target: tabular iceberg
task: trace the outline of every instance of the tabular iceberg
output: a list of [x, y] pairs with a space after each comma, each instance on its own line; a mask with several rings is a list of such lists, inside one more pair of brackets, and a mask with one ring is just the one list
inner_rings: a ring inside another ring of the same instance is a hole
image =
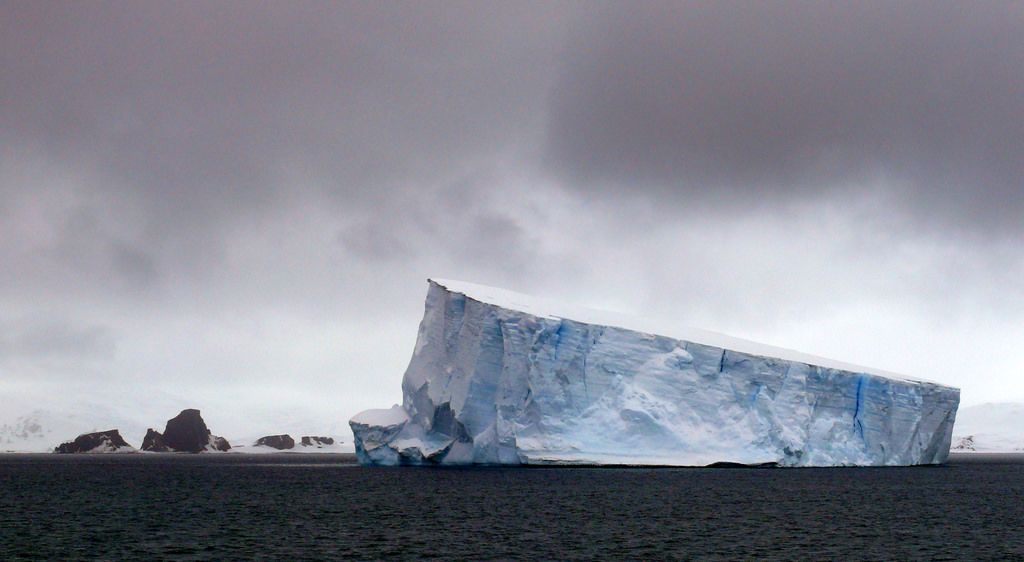
[[609, 314], [570, 308], [505, 291], [453, 281], [431, 280], [413, 357], [403, 378], [403, 405], [363, 412], [350, 419], [358, 458], [362, 464], [396, 465], [541, 464], [705, 465], [720, 462], [790, 466], [885, 465], [939, 464], [947, 460], [960, 390], [690, 328], [674, 338], [620, 326], [637, 324]]

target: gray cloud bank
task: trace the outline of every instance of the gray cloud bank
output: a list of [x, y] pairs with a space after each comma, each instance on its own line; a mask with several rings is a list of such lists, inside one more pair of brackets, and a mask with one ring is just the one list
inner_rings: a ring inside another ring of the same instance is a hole
[[1016, 227], [1024, 199], [1024, 158], [1024, 10], [1016, 3], [901, 2], [846, 5], [812, 2], [683, 2], [624, 4], [453, 3], [256, 5], [230, 2], [204, 6], [8, 3], [3, 25], [4, 137], [101, 170], [119, 197], [138, 198], [164, 230], [211, 224], [246, 211], [268, 211], [297, 189], [317, 189], [334, 197], [339, 207], [379, 204], [396, 193], [477, 173], [504, 159], [520, 166], [541, 164], [566, 186], [584, 191], [678, 193], [687, 197], [743, 205], [833, 193], [883, 182], [910, 216], [939, 217], [962, 227]]
[[645, 3], [643, 11], [621, 4], [584, 20], [553, 92], [548, 159], [568, 183], [583, 188], [654, 190], [659, 197], [672, 192], [688, 197], [721, 198], [724, 192], [737, 202], [773, 200], [857, 189], [882, 180], [895, 189], [905, 212], [923, 223], [935, 217], [969, 229], [1019, 228], [1024, 199], [1024, 9], [1019, 3], [901, 2], [843, 4], [816, 2], [726, 2]]
[[154, 385], [174, 396], [229, 394], [216, 407], [255, 410], [278, 398], [342, 420], [358, 409], [392, 402], [413, 340], [426, 276], [454, 277], [664, 317], [965, 386], [965, 397], [1024, 396], [1018, 377], [1024, 358], [1011, 343], [1023, 333], [1021, 221], [1024, 203], [1024, 12], [1019, 3], [643, 3], [218, 3], [210, 4], [5, 2], [0, 8], [0, 306], [0, 369], [8, 380]]

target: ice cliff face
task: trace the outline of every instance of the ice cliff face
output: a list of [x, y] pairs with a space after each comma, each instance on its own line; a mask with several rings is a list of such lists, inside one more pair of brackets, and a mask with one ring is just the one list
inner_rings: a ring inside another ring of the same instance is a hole
[[594, 311], [569, 311], [504, 291], [447, 281], [431, 281], [414, 354], [403, 380], [403, 405], [364, 412], [351, 419], [357, 455], [363, 464], [527, 464], [560, 463], [702, 465], [718, 462], [777, 463], [784, 466], [903, 465], [943, 463], [947, 458], [960, 390], [929, 382], [913, 380], [693, 329], [676, 339], [621, 327], [620, 319], [607, 320]]

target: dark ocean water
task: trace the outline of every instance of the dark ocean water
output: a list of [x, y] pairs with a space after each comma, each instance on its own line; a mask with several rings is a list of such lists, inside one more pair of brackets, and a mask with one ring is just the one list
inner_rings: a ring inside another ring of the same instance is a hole
[[339, 455], [139, 455], [105, 456], [0, 455], [0, 559], [182, 559], [186, 560], [388, 558], [672, 559], [681, 558], [919, 559], [1024, 558], [1024, 456], [957, 457], [945, 467], [832, 469], [651, 469], [608, 468], [474, 469], [361, 468]]

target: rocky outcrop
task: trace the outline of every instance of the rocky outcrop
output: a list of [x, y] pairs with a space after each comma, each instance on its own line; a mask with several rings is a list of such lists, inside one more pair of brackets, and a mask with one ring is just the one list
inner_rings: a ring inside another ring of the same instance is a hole
[[231, 449], [231, 445], [226, 438], [219, 436], [215, 436], [211, 435], [210, 448], [215, 451], [221, 452], [225, 452]]
[[273, 448], [279, 450], [286, 450], [294, 448], [295, 443], [294, 439], [289, 435], [285, 434], [281, 435], [265, 436], [258, 439], [255, 444], [257, 446], [264, 446]]
[[73, 441], [64, 443], [57, 447], [54, 452], [63, 454], [78, 453], [99, 453], [132, 452], [136, 451], [120, 435], [117, 429], [99, 432], [80, 435]]
[[304, 446], [316, 446], [314, 447], [330, 446], [335, 444], [335, 440], [331, 437], [313, 436], [303, 436], [300, 443]]
[[231, 447], [229, 442], [222, 437], [213, 435], [206, 425], [198, 409], [186, 409], [168, 421], [162, 434], [152, 429], [149, 430], [143, 444], [143, 451], [160, 452], [168, 451], [197, 453], [210, 450], [219, 451], [228, 451]]
[[152, 452], [169, 452], [170, 448], [166, 444], [161, 433], [151, 428], [149, 428], [142, 444], [142, 450]]
[[951, 450], [958, 451], [975, 451], [977, 450], [975, 442], [975, 439], [973, 435], [963, 437], [959, 438], [951, 448]]
[[191, 452], [196, 453], [205, 450], [210, 443], [211, 432], [207, 427], [198, 410], [194, 409], [185, 409], [177, 416], [168, 421], [163, 435], [166, 445], [176, 451]]

